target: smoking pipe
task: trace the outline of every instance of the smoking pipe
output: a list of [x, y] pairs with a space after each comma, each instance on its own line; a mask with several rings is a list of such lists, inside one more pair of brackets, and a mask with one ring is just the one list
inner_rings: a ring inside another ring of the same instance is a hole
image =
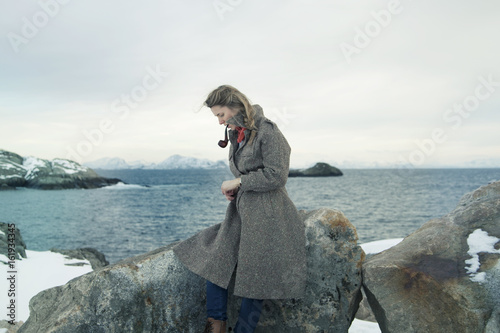
[[228, 142], [228, 126], [226, 126], [225, 133], [225, 138], [224, 140], [220, 140], [218, 143], [218, 144], [221, 148], [225, 148], [227, 146]]

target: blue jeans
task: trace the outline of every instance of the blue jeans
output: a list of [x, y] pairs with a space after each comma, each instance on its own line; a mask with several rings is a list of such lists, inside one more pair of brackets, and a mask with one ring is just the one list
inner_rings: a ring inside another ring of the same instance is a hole
[[[256, 326], [259, 320], [262, 308], [263, 300], [246, 298], [243, 298], [241, 304], [238, 320], [234, 329], [234, 333], [249, 333], [254, 332]], [[207, 304], [207, 317], [213, 318], [217, 320], [227, 321], [227, 304], [228, 290], [214, 284], [207, 280], [206, 282]]]

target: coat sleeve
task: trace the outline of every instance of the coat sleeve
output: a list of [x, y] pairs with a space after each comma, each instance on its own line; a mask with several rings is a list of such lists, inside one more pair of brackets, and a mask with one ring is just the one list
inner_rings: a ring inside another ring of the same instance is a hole
[[260, 129], [260, 139], [254, 143], [260, 145], [259, 148], [261, 150], [263, 167], [258, 169], [247, 174], [241, 175], [241, 189], [245, 191], [260, 191], [262, 192], [275, 190], [285, 186], [288, 177], [290, 156], [291, 148], [283, 135], [276, 125], [271, 123], [267, 123]]

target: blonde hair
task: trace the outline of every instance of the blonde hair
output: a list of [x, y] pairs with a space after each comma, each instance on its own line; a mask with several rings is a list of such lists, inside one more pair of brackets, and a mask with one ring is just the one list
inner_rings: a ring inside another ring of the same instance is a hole
[[249, 100], [245, 95], [235, 88], [229, 85], [221, 85], [210, 93], [204, 103], [208, 107], [210, 108], [217, 105], [222, 107], [225, 106], [236, 112], [240, 112], [243, 116], [245, 127], [251, 131], [249, 142], [251, 145], [257, 131], [254, 118], [255, 112]]

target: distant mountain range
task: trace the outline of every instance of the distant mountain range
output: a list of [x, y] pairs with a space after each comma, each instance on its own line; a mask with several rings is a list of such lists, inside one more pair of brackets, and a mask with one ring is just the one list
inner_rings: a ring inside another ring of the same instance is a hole
[[[103, 158], [90, 162], [85, 162], [84, 165], [93, 169], [115, 170], [128, 169], [200, 169], [228, 168], [228, 163], [222, 160], [214, 161], [206, 159], [201, 159], [183, 156], [177, 154], [172, 156], [159, 163], [151, 163], [144, 161], [138, 161], [128, 162], [121, 158]], [[430, 168], [498, 168], [500, 165], [500, 158], [485, 158], [462, 163], [458, 165], [429, 165], [423, 166], [403, 165], [392, 163], [366, 162], [352, 161], [339, 161], [332, 163], [341, 169], [377, 169], [381, 168], [385, 169]], [[304, 169], [311, 166], [304, 165], [299, 168]]]
[[123, 159], [119, 158], [102, 158], [94, 161], [82, 163], [87, 166], [93, 169], [115, 170], [126, 169], [216, 169], [227, 168], [228, 166], [223, 160], [213, 161], [206, 159], [200, 159], [192, 157], [181, 156], [176, 154], [171, 156], [160, 163], [150, 163], [142, 161], [127, 162]]

